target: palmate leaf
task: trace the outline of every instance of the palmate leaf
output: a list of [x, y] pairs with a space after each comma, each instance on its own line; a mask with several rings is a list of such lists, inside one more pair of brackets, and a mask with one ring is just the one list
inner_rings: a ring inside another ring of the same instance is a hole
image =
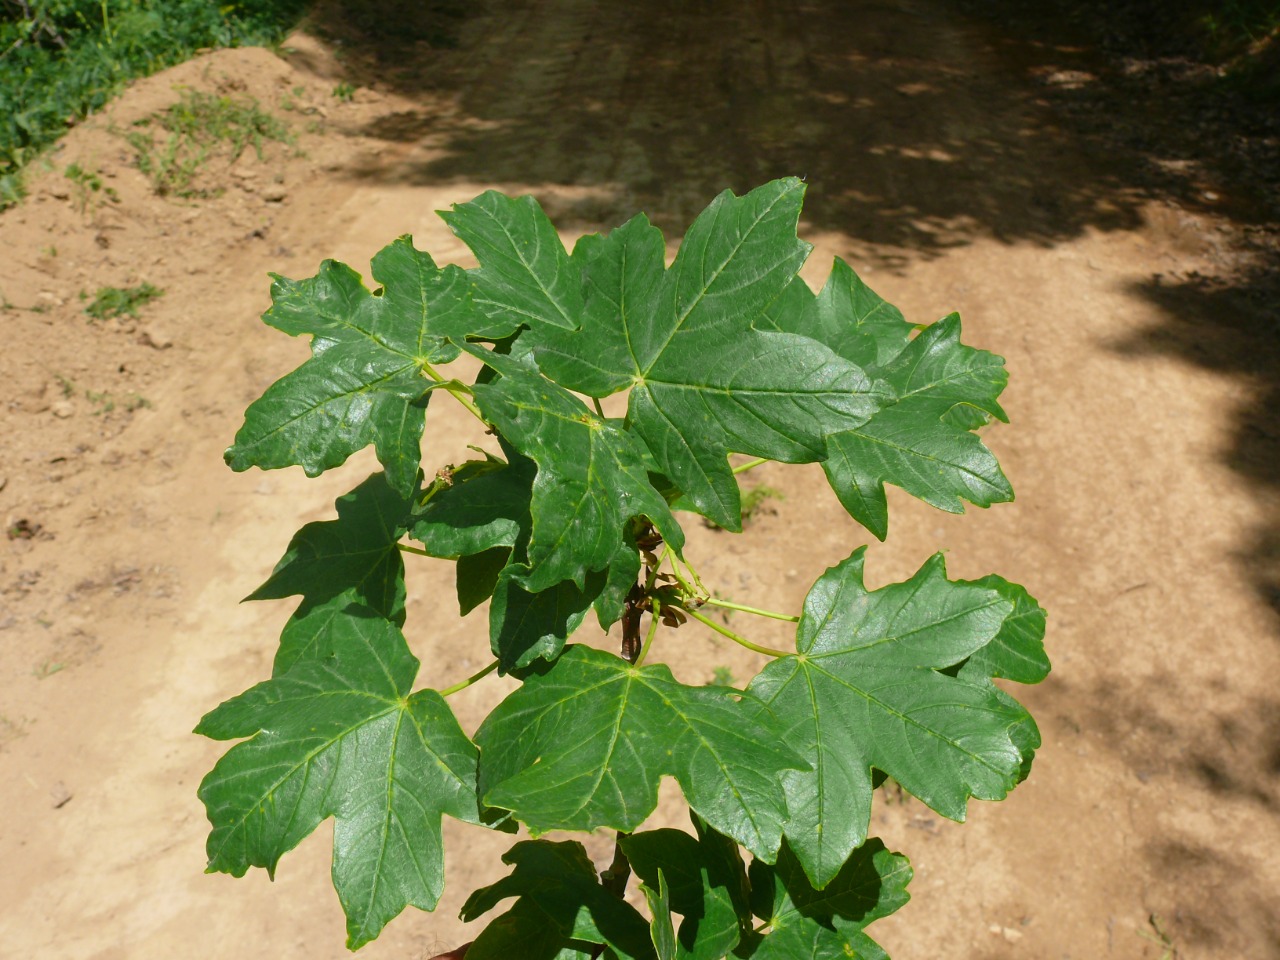
[[784, 771], [805, 765], [792, 750], [778, 744], [771, 728], [757, 719], [761, 706], [738, 701], [742, 693], [724, 688], [684, 686], [662, 665], [635, 667], [617, 656], [582, 646], [569, 646], [554, 664], [533, 666], [520, 687], [495, 708], [475, 735], [483, 756], [479, 778], [480, 793], [486, 805], [508, 810], [536, 834], [555, 829], [590, 830], [600, 826], [631, 832], [656, 808], [659, 778], [667, 774], [676, 777], [691, 807], [718, 831], [737, 840], [757, 855], [772, 860], [788, 813], [780, 780]]
[[881, 540], [887, 535], [887, 511], [883, 483], [890, 482], [933, 506], [951, 513], [962, 513], [964, 500], [983, 507], [1013, 499], [1013, 491], [994, 457], [978, 437], [966, 428], [985, 423], [988, 417], [1007, 419], [996, 399], [1008, 379], [1001, 358], [960, 344], [960, 318], [954, 314], [928, 327], [894, 359], [876, 371], [899, 393], [898, 401], [855, 430], [837, 434], [829, 439], [829, 457], [822, 465], [843, 506]]
[[608, 945], [618, 957], [627, 960], [656, 960], [646, 921], [635, 909], [606, 890], [581, 843], [537, 840], [517, 842], [501, 859], [515, 868], [510, 875], [471, 894], [461, 911], [463, 921], [472, 921], [508, 898], [518, 898], [511, 908], [487, 927], [468, 950], [467, 960], [554, 960], [566, 949], [576, 953], [580, 944]]
[[880, 839], [871, 839], [855, 851], [823, 890], [815, 889], [789, 847], [784, 843], [775, 867], [756, 860], [750, 870], [753, 904], [758, 916], [769, 924], [770, 932], [749, 952], [741, 955], [760, 960], [888, 960], [887, 954], [862, 930], [865, 926], [900, 909], [909, 899], [906, 888], [913, 874], [905, 857], [887, 851]]
[[911, 329], [898, 310], [873, 292], [844, 261], [837, 258], [827, 283], [816, 298], [803, 284], [792, 284], [757, 323], [761, 328], [786, 331], [815, 338], [844, 358], [864, 366], [870, 375], [885, 382], [896, 396], [864, 424], [848, 431], [832, 431], [823, 465], [831, 485], [848, 512], [882, 541], [887, 535], [888, 520], [884, 484], [891, 483], [934, 506], [951, 513], [963, 513], [963, 500], [983, 507], [1013, 499], [1013, 493], [994, 456], [971, 430], [993, 419], [1008, 420], [997, 399], [1008, 380], [1001, 357], [960, 344], [960, 318], [952, 313], [908, 342]]
[[[662, 234], [641, 215], [604, 237], [584, 237], [570, 257], [526, 264], [536, 287], [549, 289], [576, 266], [586, 296], [555, 298], [555, 309], [528, 310], [523, 294], [509, 296], [508, 314], [525, 322], [539, 368], [560, 385], [598, 398], [630, 386], [628, 423], [646, 442], [661, 469], [705, 515], [728, 529], [740, 529], [739, 493], [726, 456], [731, 451], [796, 463], [823, 459], [826, 433], [860, 426], [891, 396], [858, 367], [807, 336], [756, 329], [753, 324], [792, 280], [811, 248], [795, 236], [804, 184], [792, 179], [775, 181], [739, 198], [726, 190], [692, 224], [670, 269], [665, 268]], [[450, 225], [476, 252], [485, 270], [487, 235], [456, 219]], [[491, 214], [515, 237], [525, 229], [510, 208], [494, 207]], [[522, 219], [531, 208], [526, 202], [518, 211]], [[548, 222], [541, 231], [554, 235]]]
[[301, 594], [303, 601], [283, 631], [272, 675], [280, 675], [300, 660], [318, 655], [335, 624], [358, 607], [403, 626], [405, 614], [404, 566], [397, 544], [408, 524], [411, 502], [389, 487], [382, 473], [375, 473], [335, 502], [337, 520], [308, 523], [295, 535], [268, 580], [248, 596], [248, 600], [278, 599]]
[[657, 888], [661, 876], [669, 887], [669, 910], [682, 916], [676, 939], [676, 956], [688, 960], [718, 960], [729, 955], [752, 926], [747, 874], [738, 846], [735, 842], [709, 829], [695, 816], [696, 838], [679, 830], [663, 829], [642, 832], [619, 839], [634, 871], [649, 888]]
[[341, 464], [353, 453], [373, 443], [391, 486], [406, 497], [415, 489], [421, 456], [420, 446], [430, 385], [422, 376], [424, 365], [446, 362], [457, 356], [457, 349], [446, 337], [462, 338], [476, 325], [468, 278], [456, 265], [438, 269], [428, 254], [415, 250], [409, 237], [402, 237], [378, 253], [372, 261], [372, 276], [383, 288], [379, 296], [368, 290], [355, 270], [334, 261], [325, 261], [317, 276], [298, 282], [277, 276], [272, 288], [273, 306], [263, 317], [266, 323], [292, 335], [311, 334], [312, 358], [274, 384], [247, 409], [244, 424], [224, 458], [237, 472], [255, 466], [268, 469], [300, 464], [310, 477]]
[[210, 870], [242, 876], [251, 865], [264, 867], [273, 874], [280, 857], [331, 816], [335, 818], [333, 880], [347, 917], [348, 943], [353, 949], [372, 939], [407, 905], [433, 910], [443, 889], [442, 814], [474, 823], [480, 820], [475, 796], [476, 752], [440, 695], [431, 689], [409, 694], [419, 666], [395, 624], [356, 608], [330, 631], [328, 649], [218, 707], [202, 719], [195, 732], [219, 740], [252, 738], [231, 748], [202, 782], [199, 792], [213, 827], [207, 843]]
[[797, 655], [770, 662], [747, 689], [768, 706], [785, 742], [808, 760], [812, 769], [787, 772], [785, 781], [790, 816], [785, 836], [816, 887], [822, 888], [866, 837], [870, 814], [873, 768], [883, 771], [943, 816], [963, 821], [968, 797], [999, 800], [1023, 778], [1025, 740], [1011, 731], [1025, 727], [1028, 715], [1016, 702], [986, 681], [970, 682], [941, 672], [974, 655], [997, 636], [1016, 606], [997, 589], [947, 580], [941, 554], [931, 558], [911, 580], [868, 592], [863, 583], [864, 547], [824, 574], [810, 590], [797, 631]]

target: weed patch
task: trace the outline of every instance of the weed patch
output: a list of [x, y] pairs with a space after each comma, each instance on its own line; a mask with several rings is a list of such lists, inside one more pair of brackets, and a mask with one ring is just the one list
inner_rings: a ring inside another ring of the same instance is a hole
[[[92, 300], [85, 308], [84, 312], [93, 320], [104, 320], [127, 316], [137, 318], [139, 308], [163, 295], [163, 290], [144, 282], [136, 286], [124, 288], [110, 287], [102, 287], [98, 289]], [[81, 299], [88, 299], [87, 293], [82, 292]]]
[[199, 186], [197, 182], [201, 170], [215, 157], [232, 164], [246, 149], [252, 147], [259, 159], [263, 159], [263, 146], [269, 141], [288, 143], [294, 139], [287, 125], [250, 98], [235, 98], [187, 90], [176, 104], [134, 125], [139, 128], [126, 134], [126, 139], [133, 148], [138, 168], [150, 178], [156, 193], [187, 198], [214, 196], [218, 190]]

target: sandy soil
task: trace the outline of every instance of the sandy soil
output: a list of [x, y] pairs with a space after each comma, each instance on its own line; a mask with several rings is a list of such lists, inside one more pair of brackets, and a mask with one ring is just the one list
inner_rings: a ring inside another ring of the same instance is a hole
[[[954, 577], [998, 572], [1027, 586], [1049, 610], [1053, 677], [1024, 695], [1046, 739], [1032, 776], [1005, 804], [975, 804], [967, 825], [947, 823], [913, 801], [885, 792], [874, 816], [883, 835], [916, 865], [913, 903], [872, 930], [896, 959], [1280, 958], [1280, 703], [1277, 676], [1277, 355], [1274, 316], [1247, 285], [1260, 275], [1243, 242], [1260, 217], [1253, 194], [1194, 165], [1174, 166], [1181, 195], [1145, 174], [1163, 155], [1084, 134], [1067, 100], [1095, 78], [1086, 52], [978, 25], [941, 0], [825, 4], [597, 4], [581, 0], [523, 0], [456, 13], [435, 7], [424, 39], [358, 45], [323, 8], [280, 58], [260, 49], [214, 53], [137, 84], [106, 113], [70, 133], [23, 205], [0, 216], [5, 348], [0, 360], [0, 706], [0, 930], [5, 955], [50, 959], [343, 956], [342, 915], [328, 882], [326, 829], [285, 859], [273, 886], [260, 871], [241, 880], [202, 875], [205, 822], [194, 788], [222, 749], [187, 733], [202, 713], [265, 675], [289, 603], [237, 605], [266, 575], [299, 524], [332, 515], [332, 500], [372, 469], [366, 457], [314, 482], [295, 472], [231, 474], [220, 461], [245, 405], [304, 355], [306, 347], [260, 325], [271, 271], [306, 277], [329, 255], [364, 268], [375, 250], [404, 232], [445, 262], [467, 256], [433, 212], [491, 187], [536, 193], [569, 240], [643, 209], [675, 233], [718, 191], [799, 173], [811, 184], [804, 234], [818, 245], [805, 276], [817, 283], [837, 253], [919, 322], [961, 310], [968, 341], [1008, 357], [1010, 425], [987, 434], [1018, 491], [1017, 503], [954, 518], [891, 493], [891, 541], [870, 548], [871, 581], [900, 580], [941, 547]], [[817, 469], [768, 466], [748, 476], [783, 492], [740, 539], [691, 525], [691, 557], [725, 595], [797, 610], [807, 583], [867, 537], [840, 509]], [[190, 202], [155, 197], [119, 132], [177, 98], [180, 87], [250, 94], [291, 122], [298, 142], [208, 168], [220, 198]], [[437, 913], [402, 915], [364, 955], [418, 959], [470, 938], [455, 915], [467, 891], [499, 874], [507, 838], [450, 825], [448, 891]], [[463, 677], [486, 658], [483, 614], [455, 620], [449, 569], [431, 561], [414, 570], [408, 630], [433, 686]], [[166, 291], [135, 320], [88, 323], [79, 293], [147, 281]], [[748, 658], [686, 627], [674, 666], [695, 681], [724, 666], [742, 681], [757, 667]], [[473, 428], [442, 403], [432, 408], [427, 462], [458, 460]], [[98, 171], [119, 198], [81, 195], [62, 172], [71, 161]], [[474, 730], [501, 682], [455, 697], [464, 727]], [[1113, 123], [1137, 125], [1160, 105], [1112, 101]], [[331, 95], [343, 78], [359, 86], [349, 104]]]

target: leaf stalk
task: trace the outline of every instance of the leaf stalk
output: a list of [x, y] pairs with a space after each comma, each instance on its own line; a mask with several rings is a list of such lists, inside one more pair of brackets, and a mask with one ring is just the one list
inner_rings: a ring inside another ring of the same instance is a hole
[[798, 623], [801, 619], [799, 616], [781, 613], [745, 605], [708, 596], [703, 600], [704, 604], [786, 622]]
[[467, 395], [473, 392], [463, 384], [449, 381], [438, 373], [431, 364], [424, 361], [420, 364], [422, 371], [432, 380], [457, 399], [460, 404], [485, 425], [489, 426], [488, 422], [475, 404]]
[[499, 663], [496, 659], [489, 664], [469, 677], [450, 686], [439, 691], [442, 697], [447, 697], [468, 687], [482, 679], [496, 669]]
[[754, 643], [712, 620], [694, 609], [683, 607], [684, 611], [691, 617], [738, 644], [757, 653], [776, 658], [790, 656], [790, 653]]

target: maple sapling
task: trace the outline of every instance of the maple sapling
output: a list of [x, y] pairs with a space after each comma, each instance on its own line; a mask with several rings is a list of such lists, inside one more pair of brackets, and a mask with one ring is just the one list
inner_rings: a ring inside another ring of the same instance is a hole
[[[1008, 481], [975, 430], [1005, 415], [997, 400], [1007, 381], [1002, 359], [962, 344], [958, 315], [918, 329], [838, 260], [819, 294], [795, 276], [812, 248], [796, 236], [804, 184], [784, 178], [737, 197], [725, 191], [691, 225], [670, 268], [662, 235], [642, 214], [604, 235], [585, 235], [569, 253], [535, 199], [488, 192], [441, 215], [475, 254], [479, 267], [440, 266], [403, 236], [372, 259], [373, 291], [348, 266], [329, 260], [308, 280], [275, 279], [265, 323], [311, 339], [312, 356], [253, 402], [225, 459], [235, 470], [299, 465], [313, 477], [372, 444], [383, 468], [337, 500], [337, 519], [304, 525], [254, 599], [302, 597], [282, 634], [270, 677], [207, 714], [196, 732], [234, 744], [199, 787], [210, 821], [209, 870], [242, 875], [253, 865], [268, 869], [328, 817], [335, 819], [333, 876], [353, 950], [376, 937], [408, 904], [431, 911], [443, 893], [443, 816], [492, 830], [616, 830], [614, 860], [602, 874], [578, 842], [519, 839], [503, 858], [511, 874], [471, 894], [461, 911], [468, 922], [507, 904], [465, 951], [466, 959], [885, 958], [864, 927], [906, 903], [910, 866], [869, 834], [873, 789], [886, 775], [943, 816], [963, 821], [969, 798], [998, 800], [1027, 776], [1040, 736], [1031, 715], [993, 680], [1035, 683], [1047, 676], [1043, 611], [1023, 588], [998, 577], [950, 581], [938, 554], [908, 580], [870, 591], [863, 583], [864, 546], [816, 577], [800, 612], [777, 612], [714, 596], [687, 558], [680, 512], [738, 532], [744, 517], [738, 475], [764, 462], [820, 463], [840, 504], [879, 540], [888, 534], [886, 482], [950, 513], [1013, 499]], [[486, 603], [491, 663], [469, 677], [424, 676], [406, 641], [405, 554], [456, 560], [458, 606], [464, 615]], [[681, 684], [661, 661], [662, 634], [691, 619], [769, 659], [744, 686]], [[428, 408], [442, 392], [463, 405], [494, 438], [474, 460], [423, 471], [421, 450]], [[496, 671], [521, 681], [469, 737], [444, 699]], [[705, 607], [796, 623], [795, 648], [773, 649], [707, 615]], [[692, 831], [642, 828], [655, 809], [662, 777], [674, 777], [691, 809]], [[465, 353], [481, 362], [479, 377], [465, 384], [445, 367]], [[599, 400], [625, 391], [626, 415], [607, 417]], [[648, 915], [625, 898], [631, 877], [638, 878]]]

